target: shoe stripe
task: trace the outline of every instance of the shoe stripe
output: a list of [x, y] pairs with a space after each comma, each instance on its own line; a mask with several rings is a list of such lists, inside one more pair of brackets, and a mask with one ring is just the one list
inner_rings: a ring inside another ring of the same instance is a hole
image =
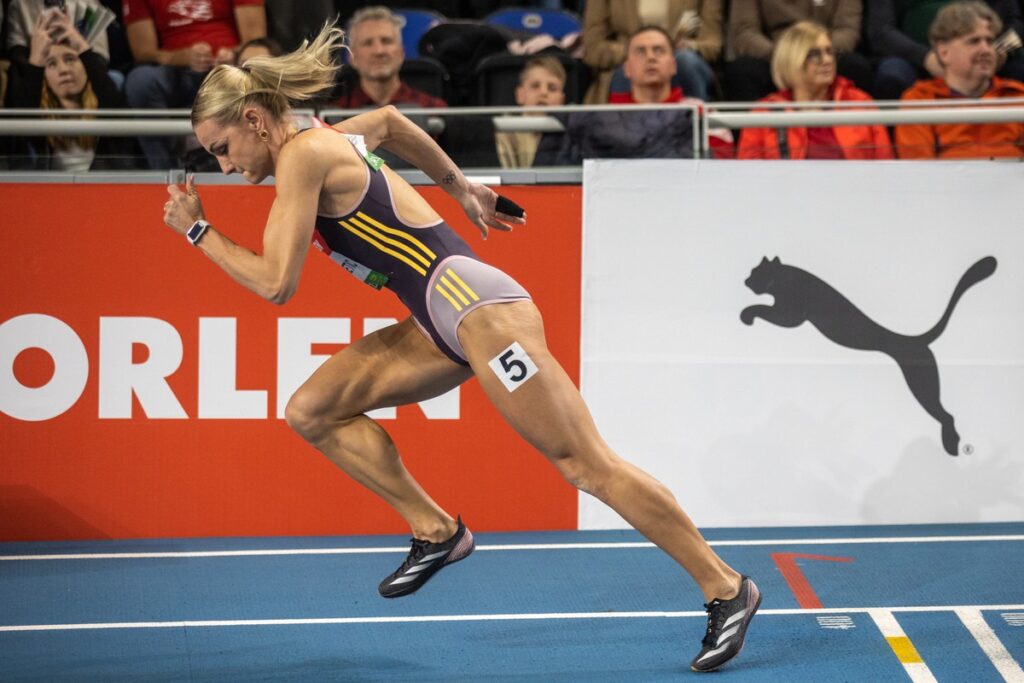
[[391, 585], [408, 583], [409, 582], [417, 579], [419, 577], [414, 574], [397, 578], [391, 581]]
[[722, 633], [717, 640], [716, 645], [721, 645], [730, 639], [734, 635], [738, 632], [741, 627], [742, 626], [738, 624], [731, 629]]
[[697, 660], [697, 663], [701, 662], [707, 658], [715, 656], [719, 654], [727, 648], [729, 644], [725, 644], [718, 647], [713, 650], [711, 650], [706, 653]]
[[422, 563], [415, 566], [407, 570], [406, 574], [413, 574], [422, 571], [435, 563], [431, 560], [430, 562]]
[[723, 625], [722, 628], [725, 629], [738, 620], [744, 617], [748, 611], [746, 608], [732, 615]]
[[451, 550], [447, 550], [424, 556], [420, 561], [421, 563], [433, 560], [443, 556], [447, 554]]

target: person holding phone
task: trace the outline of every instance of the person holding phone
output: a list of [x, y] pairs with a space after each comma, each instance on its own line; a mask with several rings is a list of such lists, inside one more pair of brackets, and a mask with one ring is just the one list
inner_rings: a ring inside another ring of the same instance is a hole
[[[12, 62], [24, 62], [28, 59], [30, 42], [40, 15], [47, 13], [52, 16], [53, 12], [59, 11], [69, 18], [72, 26], [83, 35], [87, 33], [85, 24], [76, 24], [75, 17], [83, 17], [90, 12], [99, 12], [104, 9], [99, 0], [17, 0], [11, 0], [8, 6], [7, 43], [8, 54]], [[106, 66], [110, 61], [110, 53], [108, 37], [105, 31], [100, 31], [91, 41], [89, 45], [94, 54], [102, 59]]]
[[[88, 110], [120, 108], [124, 106], [124, 97], [109, 75], [105, 61], [96, 53], [60, 7], [53, 6], [38, 14], [31, 36], [27, 61], [13, 61], [10, 71], [10, 82], [5, 100], [8, 107], [51, 110], [62, 109]], [[133, 168], [137, 152], [131, 141], [120, 138], [85, 136], [50, 136], [46, 138], [18, 138], [14, 140], [9, 165], [14, 168], [48, 169], [74, 171]]]
[[[344, 32], [327, 26], [313, 41], [282, 57], [254, 57], [242, 67], [217, 65], [203, 81], [190, 117], [197, 139], [218, 161], [225, 174], [239, 173], [253, 185], [273, 175], [276, 194], [264, 231], [262, 254], [232, 243], [221, 226], [209, 223], [193, 181], [169, 187], [162, 220], [239, 284], [275, 304], [285, 304], [295, 293], [311, 243], [372, 289], [389, 288], [410, 309], [411, 317], [360, 339], [333, 355], [289, 398], [285, 413], [287, 424], [344, 471], [390, 504], [413, 529], [412, 547], [404, 562], [380, 583], [380, 595], [392, 599], [417, 591], [441, 568], [465, 558], [475, 549], [472, 532], [433, 500], [406, 469], [388, 433], [366, 413], [378, 408], [403, 405], [437, 396], [475, 376], [494, 407], [518, 433], [549, 459], [570, 484], [599, 498], [677, 561], [699, 586], [707, 602], [708, 628], [692, 668], [711, 671], [737, 655], [761, 597], [755, 584], [728, 566], [710, 547], [664, 485], [618, 456], [601, 437], [576, 387], [548, 349], [541, 314], [525, 289], [507, 274], [482, 262], [425, 199], [373, 153], [381, 147], [412, 163], [452, 196], [486, 238], [490, 230], [508, 230], [526, 223], [524, 211], [485, 186], [470, 182], [431, 137], [390, 105], [354, 117], [335, 126], [298, 131], [291, 116], [291, 104], [309, 100], [334, 84], [338, 68], [331, 53], [343, 47]], [[582, 576], [565, 578], [568, 584], [587, 580]]]

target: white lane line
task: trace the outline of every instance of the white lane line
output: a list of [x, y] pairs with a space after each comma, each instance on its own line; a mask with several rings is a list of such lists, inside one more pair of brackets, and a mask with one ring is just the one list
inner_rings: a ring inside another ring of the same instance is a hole
[[[278, 626], [301, 625], [401, 623], [503, 621], [586, 619], [675, 618], [707, 618], [705, 611], [689, 611], [679, 612], [651, 611], [646, 612], [529, 613], [407, 616], [286, 619], [136, 622], [49, 624], [13, 625], [0, 626], [0, 632], [124, 629], [203, 627]], [[1023, 609], [1024, 605], [983, 605], [979, 606], [913, 606], [878, 608], [870, 608], [760, 609], [757, 616], [777, 616], [831, 614], [841, 613], [910, 612], [949, 612], [961, 609], [990, 611]]]
[[[357, 554], [408, 553], [409, 549], [405, 547], [393, 547], [331, 548], [193, 551], [167, 552], [133, 552], [62, 554], [1, 555], [0, 561], [127, 559], [193, 558], [224, 557]], [[824, 539], [725, 540], [708, 542], [712, 547], [802, 545], [898, 544], [905, 543], [996, 542], [1013, 542], [1024, 541], [1024, 535], [991, 535], [987, 536], [883, 537]], [[655, 548], [651, 542], [624, 542], [620, 543], [565, 543], [531, 544], [478, 545], [475, 550], [482, 551], [582, 550], [593, 549], [626, 549]]]
[[867, 612], [876, 624], [907, 673], [914, 683], [936, 683], [936, 679], [915, 648], [889, 609], [872, 609]]
[[1005, 681], [1009, 683], [1019, 683], [1024, 680], [1024, 671], [1021, 667], [1013, 658], [977, 609], [959, 608], [956, 613], [996, 668]]

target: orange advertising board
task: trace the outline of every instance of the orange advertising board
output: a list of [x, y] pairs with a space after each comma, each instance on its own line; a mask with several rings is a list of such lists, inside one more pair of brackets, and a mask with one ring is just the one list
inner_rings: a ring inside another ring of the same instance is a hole
[[[0, 292], [0, 541], [170, 537], [403, 533], [408, 529], [391, 509], [350, 479], [289, 429], [278, 415], [300, 372], [363, 334], [408, 314], [391, 293], [373, 291], [311, 248], [297, 294], [285, 306], [275, 306], [240, 287], [160, 221], [166, 192], [160, 185], [0, 184]], [[411, 472], [446, 510], [463, 515], [476, 531], [576, 528], [577, 494], [542, 457], [518, 437], [490, 405], [474, 379], [437, 404], [404, 406], [381, 418]], [[483, 259], [507, 271], [529, 290], [544, 315], [549, 346], [576, 382], [579, 369], [581, 234], [581, 187], [504, 187], [501, 192], [528, 209], [529, 225], [482, 240], [454, 201], [435, 187], [419, 188]], [[209, 186], [201, 189], [209, 220], [239, 244], [257, 250], [274, 189], [266, 187]]]

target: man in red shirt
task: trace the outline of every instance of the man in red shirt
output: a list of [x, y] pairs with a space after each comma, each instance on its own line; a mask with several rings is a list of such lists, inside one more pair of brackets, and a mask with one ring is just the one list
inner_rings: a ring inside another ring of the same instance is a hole
[[[123, 13], [128, 43], [137, 64], [128, 75], [125, 87], [126, 100], [131, 108], [174, 108], [190, 106], [206, 73], [216, 64], [233, 62], [233, 48], [252, 39], [266, 37], [266, 18], [263, 0], [123, 0]], [[173, 140], [144, 136], [139, 140], [151, 169], [168, 169], [172, 161]]]
[[332, 107], [351, 108], [380, 107], [388, 104], [438, 108], [448, 106], [444, 100], [413, 88], [401, 80], [399, 74], [405, 55], [401, 40], [400, 19], [384, 6], [375, 6], [358, 10], [349, 22], [348, 39], [351, 52], [350, 63], [359, 76], [358, 84], [354, 84], [339, 98], [331, 103]]

